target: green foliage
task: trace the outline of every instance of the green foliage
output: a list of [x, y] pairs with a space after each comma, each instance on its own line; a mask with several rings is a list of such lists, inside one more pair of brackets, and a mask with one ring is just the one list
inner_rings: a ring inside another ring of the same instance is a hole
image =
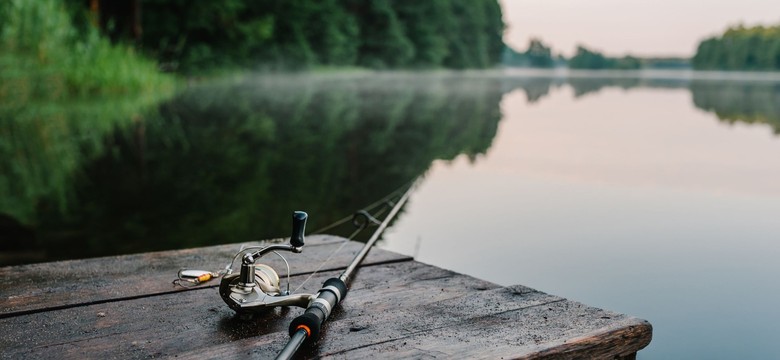
[[[554, 59], [551, 49], [547, 46], [539, 39], [530, 39], [528, 49], [524, 52], [520, 53], [509, 47], [505, 47], [502, 59], [502, 63], [507, 66], [521, 67], [548, 68], [559, 66], [566, 63], [566, 59], [559, 55]], [[634, 70], [643, 67], [643, 60], [632, 56], [625, 56], [621, 58], [613, 58], [607, 57], [598, 52], [590, 50], [582, 46], [578, 46], [576, 55], [568, 60], [568, 66], [573, 69], [589, 69], [596, 70], [601, 69]]]
[[759, 82], [754, 83], [746, 82], [726, 82], [715, 86], [705, 81], [694, 81], [691, 85], [694, 105], [698, 108], [715, 113], [719, 119], [730, 124], [744, 123], [753, 124], [766, 124], [772, 127], [775, 134], [780, 134], [780, 89], [776, 84]]
[[358, 0], [353, 3], [355, 15], [358, 19], [361, 35], [359, 53], [359, 64], [365, 66], [373, 68], [398, 67], [406, 66], [414, 56], [415, 50], [413, 43], [406, 36], [405, 31], [394, 10], [389, 0], [363, 1]]
[[554, 63], [552, 57], [551, 51], [549, 47], [545, 46], [539, 39], [532, 39], [526, 52], [526, 54], [532, 67], [544, 67], [542, 68], [552, 67]]
[[7, 0], [0, 4], [0, 78], [0, 97], [23, 100], [32, 97], [60, 98], [74, 95], [120, 93], [172, 89], [174, 81], [168, 76], [159, 74], [154, 63], [139, 57], [131, 47], [113, 46], [103, 39], [94, 31], [79, 31], [72, 24], [69, 13], [62, 0]]
[[640, 59], [629, 55], [623, 56], [625, 57], [613, 59], [612, 62], [611, 68], [622, 70], [633, 70], [641, 68], [642, 65]]
[[484, 29], [482, 30], [486, 34], [487, 50], [487, 61], [483, 67], [489, 67], [495, 65], [500, 61], [505, 45], [503, 41], [503, 36], [505, 28], [502, 17], [502, 10], [500, 4], [494, 0], [481, 0], [481, 4], [484, 8], [486, 17]]
[[103, 155], [106, 149], [105, 137], [118, 129], [125, 130], [143, 115], [148, 107], [160, 100], [153, 96], [138, 97], [118, 98], [99, 97], [88, 99], [67, 99], [58, 101], [38, 100], [0, 102], [0, 184], [0, 214], [5, 213], [26, 224], [34, 223], [39, 209], [46, 206], [64, 212], [73, 207], [72, 185], [79, 175], [79, 167], [85, 163]]
[[[502, 91], [499, 80], [431, 74], [371, 74], [265, 76], [236, 83], [208, 84], [192, 87], [155, 109], [142, 111], [116, 123], [103, 122], [98, 130], [90, 133], [88, 125], [68, 120], [55, 134], [71, 134], [46, 140], [40, 122], [20, 121], [0, 128], [0, 142], [11, 145], [2, 155], [24, 152], [37, 156], [0, 156], [0, 169], [20, 169], [0, 174], [0, 183], [12, 187], [0, 194], [0, 213], [7, 213], [36, 230], [40, 249], [59, 249], [56, 256], [80, 257], [185, 247], [284, 236], [289, 233], [289, 212], [301, 208], [311, 213], [310, 229], [317, 229], [381, 197], [426, 171], [435, 159], [453, 159], [462, 154], [473, 159], [487, 151], [498, 129]], [[49, 153], [67, 150], [61, 164]], [[57, 186], [49, 186], [45, 174], [56, 174]], [[3, 141], [9, 138], [25, 139], [25, 143]], [[49, 127], [62, 125], [49, 119]]]
[[456, 69], [475, 68], [483, 68], [488, 66], [489, 60], [489, 35], [484, 31], [488, 28], [486, 9], [483, 5], [486, 2], [482, 0], [452, 0], [451, 5], [452, 13], [455, 18], [459, 19], [453, 32], [449, 34], [450, 41], [449, 54], [444, 60], [445, 66]]
[[411, 65], [418, 67], [436, 67], [441, 66], [444, 60], [449, 54], [449, 44], [455, 24], [449, 0], [432, 0], [428, 1], [406, 0], [397, 0], [393, 2], [399, 20], [403, 25], [407, 36], [413, 44], [415, 50]]
[[687, 69], [691, 68], [691, 58], [671, 57], [651, 57], [649, 58], [641, 58], [642, 67], [646, 68], [655, 69]]
[[427, 1], [397, 0], [364, 1], [360, 0], [265, 0], [261, 1], [233, 0], [198, 3], [196, 7], [187, 0], [148, 0], [143, 3], [143, 47], [161, 60], [167, 68], [190, 72], [219, 67], [279, 68], [294, 69], [324, 65], [335, 66], [361, 66], [375, 68], [423, 67], [486, 68], [498, 63], [503, 47], [502, 37], [504, 26], [497, 0], [431, 0]]
[[639, 59], [631, 56], [625, 56], [621, 58], [613, 58], [607, 57], [598, 52], [590, 50], [582, 46], [578, 46], [576, 54], [568, 62], [568, 66], [573, 69], [581, 69], [596, 70], [605, 69], [628, 70], [633, 70], [641, 68], [642, 65]]
[[582, 46], [577, 46], [576, 55], [569, 59], [568, 64], [569, 67], [575, 69], [603, 69], [607, 68], [607, 58], [602, 54], [598, 52], [592, 51]]
[[274, 35], [275, 17], [269, 14], [263, 14], [261, 9], [250, 7], [246, 1], [238, 0], [228, 0], [216, 2], [208, 1], [199, 3], [195, 7], [189, 0], [148, 0], [143, 3], [143, 36], [142, 41], [144, 48], [150, 51], [169, 69], [177, 69], [181, 66], [199, 68], [204, 68], [229, 65], [237, 65], [234, 60], [257, 55]]
[[352, 65], [357, 63], [360, 34], [359, 24], [356, 18], [340, 5], [341, 1], [335, 0], [319, 1], [320, 9], [313, 17], [314, 26], [308, 35], [313, 45], [314, 53], [319, 54], [318, 63], [327, 65], [344, 66]]
[[521, 67], [550, 68], [555, 66], [555, 60], [553, 59], [551, 49], [547, 46], [539, 39], [530, 39], [528, 48], [525, 52], [520, 53], [509, 47], [505, 47], [502, 60], [502, 64], [508, 66]]
[[696, 54], [692, 60], [693, 68], [701, 70], [762, 70], [767, 71], [780, 70], [780, 26], [768, 27], [758, 26], [750, 28], [740, 27], [729, 28], [722, 36], [705, 39], [699, 44]]

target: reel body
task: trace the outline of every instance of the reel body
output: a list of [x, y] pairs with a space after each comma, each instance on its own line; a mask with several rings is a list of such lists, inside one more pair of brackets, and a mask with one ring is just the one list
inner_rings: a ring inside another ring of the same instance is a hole
[[238, 313], [255, 312], [263, 312], [279, 306], [296, 306], [304, 308], [308, 307], [310, 302], [317, 297], [313, 294], [291, 294], [287, 291], [282, 291], [280, 285], [280, 277], [274, 269], [265, 264], [255, 264], [261, 257], [271, 252], [288, 251], [295, 253], [301, 253], [304, 243], [304, 236], [305, 224], [308, 216], [305, 212], [297, 211], [293, 213], [293, 233], [290, 239], [290, 244], [279, 244], [271, 245], [249, 252], [252, 248], [242, 250], [236, 256], [243, 254], [240, 274], [233, 274], [222, 277], [219, 289], [219, 294], [229, 307]]
[[220, 284], [219, 291], [220, 295], [229, 307], [235, 311], [240, 313], [251, 312], [262, 312], [278, 306], [294, 306], [306, 308], [315, 297], [313, 294], [296, 294], [292, 295], [281, 291], [279, 283], [279, 276], [270, 266], [263, 264], [255, 265], [255, 278], [254, 282], [250, 287], [241, 282], [241, 274], [234, 274], [223, 277]]

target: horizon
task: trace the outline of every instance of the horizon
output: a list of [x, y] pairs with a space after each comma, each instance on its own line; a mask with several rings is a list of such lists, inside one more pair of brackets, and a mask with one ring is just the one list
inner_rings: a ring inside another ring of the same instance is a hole
[[593, 0], [586, 3], [567, 0], [499, 0], [506, 28], [503, 37], [505, 44], [519, 52], [526, 51], [530, 39], [537, 38], [550, 47], [555, 55], [562, 54], [568, 58], [575, 54], [577, 44], [614, 57], [629, 55], [640, 57], [678, 57], [689, 58], [693, 56], [700, 41], [713, 36], [721, 35], [727, 28], [742, 25], [749, 27], [760, 25], [767, 26], [780, 25], [780, 3], [763, 0], [716, 0], [704, 3], [698, 0], [659, 0], [655, 1], [637, 0]]

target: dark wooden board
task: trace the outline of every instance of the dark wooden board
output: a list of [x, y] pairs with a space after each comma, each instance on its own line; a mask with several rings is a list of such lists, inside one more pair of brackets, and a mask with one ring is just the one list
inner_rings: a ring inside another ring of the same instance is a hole
[[[301, 354], [307, 358], [331, 357], [354, 359], [367, 359], [379, 357], [404, 358], [470, 358], [503, 359], [516, 358], [599, 359], [629, 358], [650, 343], [653, 328], [643, 320], [587, 306], [558, 297], [535, 291], [520, 290], [510, 287], [482, 291], [442, 300], [393, 309], [385, 307], [372, 307], [368, 304], [344, 304], [342, 313], [330, 323], [321, 341]], [[176, 356], [183, 359], [216, 358], [222, 359], [263, 358], [273, 358], [281, 345], [273, 346], [274, 342], [286, 342], [286, 335], [273, 334], [276, 336], [243, 339], [233, 343], [215, 346], [203, 351], [190, 351]]]
[[[207, 270], [218, 270], [226, 265], [239, 249], [241, 244], [232, 244], [200, 248], [78, 260], [65, 261], [0, 268], [0, 318], [50, 309], [54, 309], [178, 292], [185, 290], [172, 284], [178, 270], [182, 267]], [[311, 273], [322, 265], [322, 271], [344, 268], [363, 245], [337, 236], [315, 235], [307, 237], [304, 251], [299, 254], [285, 254], [291, 266], [291, 275]], [[378, 249], [373, 249], [365, 260], [366, 264], [374, 264], [410, 260], [410, 257]], [[274, 255], [263, 257], [263, 262], [275, 268], [282, 276], [286, 275], [286, 269], [280, 259]], [[326, 264], [322, 264], [332, 252], [344, 245]], [[214, 281], [201, 285], [201, 287], [214, 287], [218, 282]], [[257, 245], [261, 242], [251, 242], [246, 245]]]
[[[651, 327], [646, 321], [590, 307], [520, 286], [503, 288], [491, 283], [413, 261], [405, 261], [363, 267], [358, 271], [349, 294], [331, 317], [319, 342], [303, 350], [302, 357], [327, 357], [350, 358], [382, 357], [497, 358], [503, 357], [604, 358], [630, 355], [650, 343]], [[286, 329], [291, 319], [301, 313], [301, 309], [279, 310], [250, 319], [237, 318], [222, 302], [215, 289], [201, 289], [34, 313], [0, 319], [2, 358], [129, 358], [169, 357], [186, 358], [273, 358], [287, 339]], [[323, 280], [338, 273], [319, 273], [306, 283], [305, 291], [315, 292]], [[294, 284], [308, 277], [300, 274], [293, 279]]]
[[[65, 358], [101, 358], [114, 355], [122, 357], [172, 355], [182, 351], [205, 349], [241, 339], [266, 335], [286, 337], [286, 329], [291, 319], [301, 313], [303, 309], [290, 309], [278, 311], [246, 321], [236, 317], [222, 301], [215, 288], [196, 290], [36, 313], [0, 319], [0, 331], [9, 336], [0, 337], [0, 348], [13, 357], [34, 357], [52, 353]], [[422, 291], [432, 285], [450, 284], [449, 290], [429, 294], [430, 301], [436, 301], [461, 294], [474, 286], [481, 288], [498, 288], [494, 284], [426, 265], [410, 261], [409, 262], [372, 266], [360, 270], [347, 299], [358, 298], [362, 291], [373, 291], [372, 297], [400, 292], [408, 297], [410, 293]], [[300, 291], [315, 292], [325, 279], [337, 275], [337, 271], [315, 274]], [[292, 278], [294, 286], [309, 276], [302, 275]], [[388, 271], [401, 276], [388, 279]], [[270, 347], [282, 346], [275, 341]], [[376, 288], [379, 282], [385, 284], [380, 288]]]

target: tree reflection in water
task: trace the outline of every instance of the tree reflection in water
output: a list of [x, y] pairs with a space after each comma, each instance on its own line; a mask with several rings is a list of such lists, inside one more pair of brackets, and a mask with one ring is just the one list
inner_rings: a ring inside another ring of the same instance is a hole
[[605, 78], [503, 77], [464, 73], [371, 73], [348, 75], [264, 75], [236, 82], [213, 83], [194, 86], [159, 104], [144, 100], [109, 99], [80, 104], [24, 103], [0, 104], [0, 252], [8, 254], [0, 263], [27, 262], [211, 245], [285, 236], [289, 230], [289, 213], [300, 208], [311, 213], [309, 230], [317, 229], [383, 196], [417, 176], [423, 175], [435, 159], [451, 160], [463, 154], [474, 161], [488, 150], [497, 132], [503, 94], [518, 90], [526, 92], [528, 102], [543, 101], [552, 89], [569, 85], [577, 99], [613, 86], [627, 90], [638, 88], [690, 89], [695, 107], [714, 113], [723, 121], [767, 124], [780, 133], [780, 85], [768, 82], [726, 82], [633, 78]]
[[[28, 238], [9, 239], [4, 246], [11, 251], [30, 247], [29, 234], [35, 234], [32, 249], [46, 254], [45, 259], [72, 258], [207, 245], [285, 236], [289, 230], [289, 213], [299, 208], [311, 212], [310, 229], [315, 229], [348, 214], [381, 197], [424, 172], [435, 159], [452, 159], [463, 153], [473, 159], [490, 147], [499, 122], [500, 83], [494, 79], [436, 75], [392, 75], [318, 76], [266, 76], [240, 82], [195, 86], [128, 123], [117, 123], [100, 135], [100, 153], [77, 158], [78, 167], [58, 163], [56, 155], [47, 156], [44, 164], [31, 164], [25, 159], [12, 159], [4, 166], [34, 166], [76, 175], [63, 176], [57, 191], [36, 188], [37, 182], [25, 181], [21, 193], [36, 195], [20, 198], [9, 190], [1, 211], [10, 214], [6, 234], [22, 225]], [[57, 137], [58, 147], [80, 148], [83, 140], [78, 136]], [[14, 213], [17, 203], [32, 204], [28, 214]], [[39, 128], [29, 129], [30, 137], [48, 138]], [[63, 124], [68, 135], [80, 123], [76, 121]], [[11, 174], [2, 176], [5, 184], [20, 184]], [[3, 132], [12, 139], [17, 132]], [[56, 122], [56, 113], [46, 122]]]

